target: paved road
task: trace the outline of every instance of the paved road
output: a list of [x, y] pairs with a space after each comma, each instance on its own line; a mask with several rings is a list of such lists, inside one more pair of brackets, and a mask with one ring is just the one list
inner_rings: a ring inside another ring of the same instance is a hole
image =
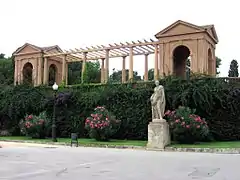
[[92, 148], [81, 148], [59, 147], [55, 148], [35, 147], [4, 147], [0, 149], [0, 180], [4, 179], [15, 180], [53, 180], [57, 179], [82, 180], [164, 180], [187, 180], [191, 179], [224, 180], [239, 180], [240, 174], [239, 166], [240, 162], [240, 155], [207, 154], [189, 153], [158, 152], [154, 152], [138, 150], [122, 150], [114, 149]]

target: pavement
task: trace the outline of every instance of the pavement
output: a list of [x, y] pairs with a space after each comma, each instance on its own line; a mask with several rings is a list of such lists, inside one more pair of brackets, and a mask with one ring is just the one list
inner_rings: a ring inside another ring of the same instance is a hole
[[100, 148], [72, 147], [44, 145], [35, 145], [29, 146], [25, 144], [19, 144], [5, 143], [5, 145], [1, 142], [2, 148], [0, 148], [0, 180], [56, 180], [60, 179], [83, 180], [148, 180], [188, 180], [192, 179], [203, 180], [239, 180], [240, 174], [239, 167], [240, 155], [236, 154], [220, 154], [173, 152], [160, 152], [125, 149], [108, 149]]

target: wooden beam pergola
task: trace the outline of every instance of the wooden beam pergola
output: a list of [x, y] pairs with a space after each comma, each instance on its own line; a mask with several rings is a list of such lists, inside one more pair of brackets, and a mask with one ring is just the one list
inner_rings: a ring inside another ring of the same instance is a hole
[[71, 49], [63, 52], [55, 53], [49, 53], [44, 55], [44, 57], [48, 57], [57, 56], [67, 55], [67, 62], [83, 61], [84, 55], [82, 54], [87, 53], [87, 59], [85, 60], [96, 60], [105, 59], [106, 50], [108, 50], [108, 58], [113, 58], [130, 56], [130, 55], [134, 56], [138, 55], [153, 54], [155, 53], [155, 45], [160, 43], [159, 41], [155, 41], [151, 39], [148, 41], [144, 39], [143, 41], [138, 40], [137, 42], [132, 41], [130, 44], [130, 42], [122, 43], [114, 43], [114, 45], [110, 44], [108, 46], [100, 45], [83, 48], [74, 49], [76, 50]]

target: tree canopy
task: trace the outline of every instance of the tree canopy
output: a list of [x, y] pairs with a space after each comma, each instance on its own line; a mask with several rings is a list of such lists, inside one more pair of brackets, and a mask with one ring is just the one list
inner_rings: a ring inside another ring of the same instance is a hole
[[[110, 78], [110, 82], [121, 82], [122, 80], [122, 70], [117, 70], [113, 69], [113, 73], [111, 74], [109, 80]], [[139, 76], [137, 71], [133, 71], [133, 80], [138, 81], [142, 80], [141, 77], [142, 76]], [[126, 69], [126, 82], [129, 78], [129, 69]]]
[[230, 64], [230, 66], [228, 74], [229, 77], [238, 77], [239, 76], [238, 67], [238, 62], [236, 60], [232, 60]]
[[4, 85], [8, 85], [13, 84], [14, 78], [14, 62], [12, 58], [10, 57], [6, 58], [5, 55], [6, 54], [0, 53], [0, 84]]

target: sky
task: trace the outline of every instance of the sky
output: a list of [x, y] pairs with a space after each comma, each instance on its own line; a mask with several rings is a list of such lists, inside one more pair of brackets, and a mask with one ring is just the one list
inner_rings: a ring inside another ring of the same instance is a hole
[[[216, 45], [216, 55], [222, 59], [222, 64], [220, 68], [221, 76], [227, 76], [231, 60], [236, 59], [240, 64], [240, 52], [238, 54], [240, 38], [239, 34], [240, 26], [238, 18], [240, 14], [237, 0], [220, 1], [214, 0], [201, 0], [199, 1], [187, 0], [92, 0], [0, 0], [0, 52], [10, 56], [19, 47], [27, 42], [39, 46], [45, 46], [58, 45], [64, 50], [78, 48], [95, 45], [107, 45], [111, 43], [115, 43], [154, 38], [154, 35], [164, 28], [178, 20], [186, 21], [198, 25], [214, 24], [220, 42]], [[144, 72], [144, 55], [134, 58], [134, 71], [138, 71], [141, 76]], [[110, 72], [114, 68], [120, 71], [122, 65], [121, 58], [110, 59]], [[153, 56], [149, 56], [149, 69], [153, 68], [154, 62]], [[128, 58], [126, 61], [126, 68], [128, 68]]]

